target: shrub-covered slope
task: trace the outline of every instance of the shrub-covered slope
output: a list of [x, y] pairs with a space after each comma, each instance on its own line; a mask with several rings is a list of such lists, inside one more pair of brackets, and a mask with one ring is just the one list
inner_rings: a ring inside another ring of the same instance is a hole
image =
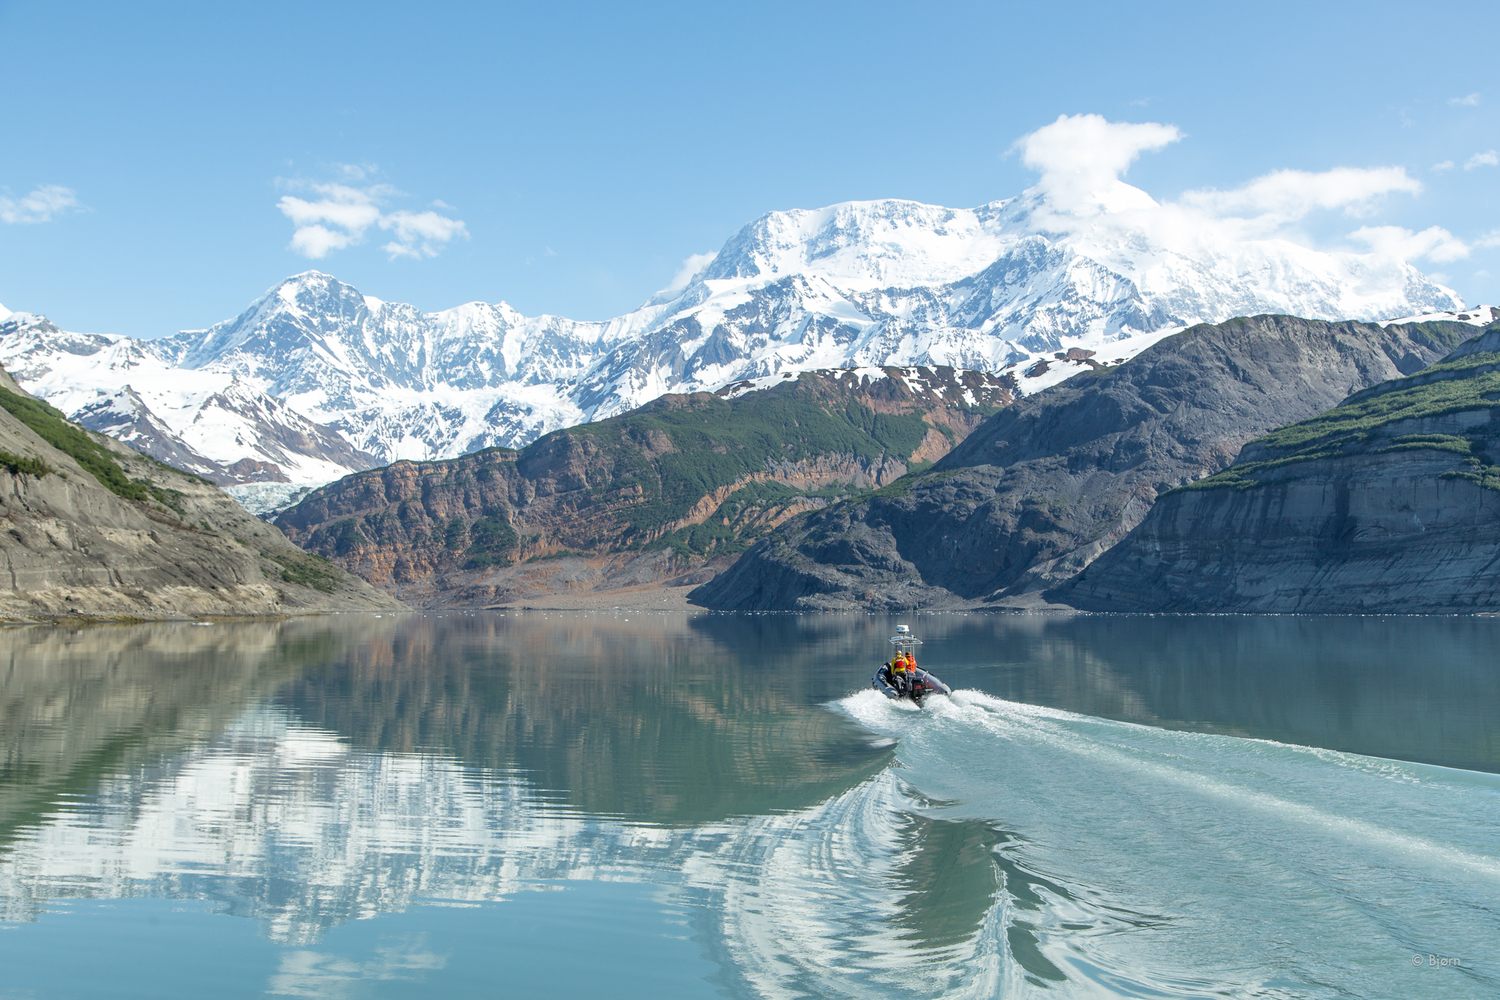
[[693, 593], [693, 600], [718, 609], [766, 609], [937, 606], [1014, 603], [1075, 574], [1139, 523], [1160, 493], [1225, 468], [1246, 441], [1283, 423], [1318, 413], [1354, 391], [1424, 367], [1447, 353], [1474, 331], [1462, 322], [1437, 322], [1391, 326], [1313, 321], [1284, 316], [1259, 316], [1191, 328], [1114, 368], [1079, 375], [1061, 386], [1025, 399], [991, 418], [931, 470], [787, 525], [749, 550], [733, 567]]
[[0, 508], [7, 529], [0, 537], [5, 573], [0, 578], [0, 618], [15, 620], [265, 614], [397, 606], [394, 601], [327, 562], [300, 551], [273, 528], [252, 517], [214, 486], [164, 465], [66, 420], [59, 411], [21, 391], [7, 376], [0, 379]]
[[1084, 608], [1126, 610], [1318, 612], [1450, 612], [1500, 609], [1500, 325], [1495, 325], [1430, 369], [1354, 394], [1341, 405], [1311, 419], [1283, 427], [1250, 444], [1227, 470], [1163, 497], [1135, 531], [1080, 576], [1055, 592], [1057, 599]]
[[666, 396], [622, 416], [549, 434], [519, 452], [493, 449], [441, 462], [402, 462], [330, 484], [283, 513], [276, 522], [299, 544], [412, 601], [469, 606], [566, 590], [608, 589], [683, 577], [715, 559], [734, 555], [783, 520], [861, 491], [878, 488], [941, 457], [982, 419], [1011, 401], [1014, 383], [1008, 378], [936, 368], [808, 372], [763, 389], [739, 384], [719, 393]]

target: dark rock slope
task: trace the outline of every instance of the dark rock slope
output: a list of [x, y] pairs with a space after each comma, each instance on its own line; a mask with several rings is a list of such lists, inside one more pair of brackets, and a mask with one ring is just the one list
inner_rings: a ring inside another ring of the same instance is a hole
[[63, 618], [163, 618], [211, 615], [262, 615], [336, 610], [395, 608], [396, 602], [329, 563], [300, 551], [275, 529], [250, 515], [219, 489], [67, 421], [58, 411], [23, 392], [0, 372], [0, 510], [5, 530], [0, 535], [0, 620], [45, 620]]
[[1189, 611], [1442, 613], [1500, 609], [1500, 325], [1496, 325], [1433, 368], [1354, 394], [1340, 406], [1314, 418], [1282, 428], [1246, 446], [1236, 463], [1221, 473], [1164, 496], [1139, 527], [1080, 576], [1054, 592], [1056, 599], [1087, 609]]
[[733, 567], [693, 593], [693, 601], [720, 609], [767, 609], [1005, 605], [1032, 601], [1038, 591], [1072, 577], [1139, 523], [1160, 493], [1224, 469], [1247, 441], [1289, 421], [1315, 415], [1354, 391], [1427, 366], [1474, 332], [1456, 321], [1392, 326], [1312, 321], [1282, 316], [1260, 316], [1193, 328], [1158, 344], [1118, 367], [1077, 376], [1060, 386], [1026, 399], [992, 417], [931, 470], [902, 480], [872, 496], [835, 506], [787, 525], [752, 548]]
[[445, 461], [402, 462], [330, 484], [281, 514], [276, 523], [295, 541], [414, 603], [471, 607], [568, 591], [595, 591], [688, 578], [717, 559], [721, 564], [788, 517], [882, 486], [943, 456], [983, 419], [1013, 399], [1013, 379], [945, 368], [810, 372], [755, 391], [738, 384], [718, 394], [670, 395], [615, 418], [550, 434], [519, 452], [496, 448]]

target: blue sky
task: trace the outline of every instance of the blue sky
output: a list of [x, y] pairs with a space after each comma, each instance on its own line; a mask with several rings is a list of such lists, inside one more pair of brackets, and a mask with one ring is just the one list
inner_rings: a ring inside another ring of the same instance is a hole
[[46, 313], [65, 328], [153, 336], [227, 319], [281, 277], [316, 266], [381, 297], [435, 309], [474, 299], [507, 300], [522, 310], [596, 319], [626, 311], [669, 282], [688, 256], [717, 248], [743, 224], [768, 210], [889, 196], [967, 207], [1018, 193], [1037, 180], [1015, 143], [1065, 113], [1174, 126], [1179, 138], [1141, 152], [1126, 177], [1163, 200], [1202, 188], [1237, 189], [1272, 171], [1400, 167], [1406, 181], [1360, 210], [1312, 212], [1295, 220], [1301, 239], [1342, 246], [1356, 227], [1408, 234], [1418, 267], [1441, 274], [1471, 302], [1500, 300], [1500, 91], [1486, 47], [1500, 28], [1500, 4], [1477, 3], [1044, 4], [784, 3], [759, 4], [98, 4], [0, 0], [6, 80], [0, 96], [0, 303]]

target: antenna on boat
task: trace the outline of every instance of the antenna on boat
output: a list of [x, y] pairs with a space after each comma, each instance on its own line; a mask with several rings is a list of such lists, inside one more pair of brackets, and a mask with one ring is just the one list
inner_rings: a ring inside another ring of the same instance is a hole
[[898, 651], [905, 651], [915, 646], [923, 644], [921, 640], [912, 635], [909, 625], [899, 624], [896, 627], [896, 634], [890, 637], [889, 642]]

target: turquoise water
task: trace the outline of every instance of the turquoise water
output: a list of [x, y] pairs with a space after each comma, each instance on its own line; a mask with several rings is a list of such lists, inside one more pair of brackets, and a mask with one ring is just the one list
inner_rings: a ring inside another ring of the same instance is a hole
[[1495, 667], [1500, 620], [1470, 619], [932, 616], [907, 619], [927, 641], [921, 660], [957, 690], [920, 711], [886, 702], [865, 686], [896, 620], [876, 617], [529, 614], [350, 616], [292, 622], [13, 630], [0, 633], [0, 997], [394, 996], [1053, 996], [1486, 997], [1500, 995], [1500, 670]]

